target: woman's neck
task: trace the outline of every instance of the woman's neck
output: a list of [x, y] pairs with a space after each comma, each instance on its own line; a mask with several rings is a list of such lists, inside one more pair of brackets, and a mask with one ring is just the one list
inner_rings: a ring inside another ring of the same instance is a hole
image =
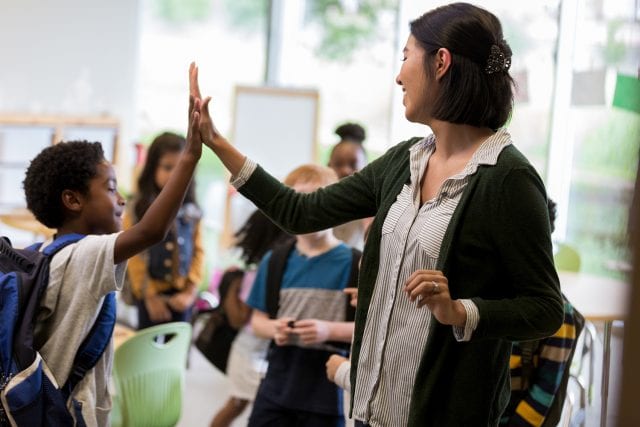
[[444, 159], [454, 158], [462, 155], [466, 157], [473, 154], [477, 149], [488, 137], [492, 136], [495, 132], [488, 128], [457, 124], [441, 121], [434, 120], [430, 125], [435, 137], [436, 145], [436, 149], [438, 156]]

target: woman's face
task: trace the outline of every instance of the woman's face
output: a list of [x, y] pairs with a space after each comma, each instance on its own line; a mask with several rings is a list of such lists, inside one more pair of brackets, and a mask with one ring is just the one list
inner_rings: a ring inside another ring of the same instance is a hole
[[180, 157], [180, 152], [167, 152], [161, 156], [156, 169], [155, 174], [155, 183], [158, 188], [162, 189], [168, 181], [172, 171], [177, 164]]
[[410, 35], [403, 50], [403, 62], [399, 73], [396, 79], [396, 83], [401, 86], [403, 93], [403, 104], [405, 107], [405, 117], [412, 122], [427, 123], [428, 117], [429, 103], [427, 99], [427, 79], [424, 62], [426, 52], [418, 43], [412, 34]]

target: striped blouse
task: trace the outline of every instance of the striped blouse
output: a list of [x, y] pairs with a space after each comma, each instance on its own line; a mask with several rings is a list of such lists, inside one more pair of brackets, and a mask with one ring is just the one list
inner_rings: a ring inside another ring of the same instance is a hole
[[[415, 270], [435, 268], [443, 236], [470, 176], [475, 172], [480, 164], [494, 165], [501, 150], [510, 143], [510, 137], [504, 130], [485, 140], [462, 171], [446, 180], [435, 197], [420, 206], [420, 184], [426, 165], [435, 148], [435, 137], [431, 135], [412, 147], [410, 153], [410, 182], [406, 184], [389, 211], [383, 225], [380, 253], [380, 266], [367, 317], [358, 364], [358, 380], [354, 392], [353, 417], [374, 426], [407, 425], [414, 381], [423, 352], [428, 342], [430, 328], [435, 320], [427, 306], [417, 309], [417, 302], [411, 302], [403, 290], [406, 280]], [[479, 320], [478, 310], [470, 300], [461, 300], [467, 312], [467, 322], [465, 328], [452, 328], [456, 338], [460, 341], [468, 341]]]

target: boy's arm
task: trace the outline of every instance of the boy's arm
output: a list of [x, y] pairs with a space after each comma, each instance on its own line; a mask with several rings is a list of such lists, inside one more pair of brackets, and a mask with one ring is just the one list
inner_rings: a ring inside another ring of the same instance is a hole
[[303, 319], [295, 322], [292, 332], [298, 334], [301, 340], [305, 344], [315, 344], [327, 341], [336, 341], [350, 343], [353, 336], [354, 326], [354, 322], [341, 322], [327, 321], [315, 319]]
[[238, 276], [231, 284], [222, 303], [229, 322], [232, 327], [239, 329], [245, 325], [250, 318], [251, 312], [251, 308], [240, 299], [240, 290], [243, 278]]
[[286, 317], [275, 319], [270, 319], [267, 313], [253, 308], [251, 319], [251, 324], [255, 335], [262, 338], [273, 339], [277, 345], [285, 345], [289, 340], [289, 336], [294, 330], [287, 324], [295, 319]]
[[329, 358], [326, 363], [327, 378], [346, 391], [351, 391], [350, 382], [350, 369], [351, 365], [349, 359], [333, 353]]
[[114, 246], [114, 264], [119, 264], [144, 249], [162, 240], [168, 231], [180, 207], [198, 161], [201, 155], [202, 145], [199, 131], [200, 101], [190, 96], [189, 109], [189, 130], [187, 135], [185, 148], [176, 167], [172, 173], [167, 183], [141, 219], [135, 225], [119, 234]]

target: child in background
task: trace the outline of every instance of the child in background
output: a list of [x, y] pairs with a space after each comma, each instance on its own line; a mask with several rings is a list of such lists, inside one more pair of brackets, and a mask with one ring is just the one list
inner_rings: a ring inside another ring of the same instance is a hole
[[248, 403], [254, 399], [261, 379], [266, 371], [266, 354], [271, 340], [258, 337], [253, 333], [249, 322], [251, 315], [251, 309], [245, 302], [252, 288], [256, 275], [257, 265], [268, 250], [292, 237], [270, 221], [261, 211], [256, 210], [247, 220], [235, 235], [237, 248], [241, 250], [241, 258], [245, 265], [245, 274], [241, 281], [233, 281], [222, 302], [230, 324], [239, 330], [230, 350], [226, 373], [230, 383], [230, 397], [222, 408], [215, 415], [209, 427], [227, 427], [244, 411]]
[[[329, 355], [335, 351], [333, 346], [327, 345], [328, 341], [350, 342], [353, 331], [353, 322], [346, 322], [346, 300], [342, 291], [347, 286], [351, 270], [352, 250], [333, 236], [332, 229], [322, 231], [296, 236], [296, 246], [288, 256], [280, 289], [279, 306], [276, 320], [269, 318], [267, 304], [267, 274], [271, 252], [266, 255], [259, 266], [255, 282], [247, 303], [254, 309], [251, 321], [255, 335], [274, 340], [275, 345], [271, 347], [268, 357], [269, 366], [256, 396], [248, 426], [302, 425], [307, 426], [344, 426], [342, 391], [329, 381], [324, 374], [324, 365]], [[310, 192], [337, 181], [336, 175], [330, 168], [314, 165], [305, 165], [294, 170], [285, 179], [284, 183], [299, 192]]]
[[[35, 325], [34, 342], [58, 384], [66, 384], [78, 348], [92, 327], [105, 296], [114, 290], [121, 290], [128, 258], [161, 240], [169, 229], [179, 208], [201, 154], [201, 137], [198, 131], [200, 115], [200, 101], [192, 99], [189, 109], [189, 134], [186, 147], [171, 177], [160, 194], [137, 224], [120, 233], [125, 201], [118, 192], [114, 168], [105, 158], [100, 144], [83, 141], [59, 143], [44, 149], [30, 163], [23, 183], [28, 208], [38, 220], [48, 227], [57, 229], [57, 236], [73, 233], [88, 235], [57, 253], [51, 260], [48, 287], [41, 300], [40, 311]], [[80, 411], [87, 426], [108, 426], [111, 403], [108, 387], [113, 357], [112, 341], [98, 362], [72, 391], [70, 396], [81, 405], [75, 408], [70, 398], [67, 406], [77, 425]], [[41, 248], [48, 246], [49, 240]]]
[[[202, 242], [200, 221], [202, 214], [196, 200], [193, 180], [188, 188], [182, 205], [169, 232], [163, 241], [130, 259], [128, 267], [128, 273], [134, 295], [137, 301], [139, 329], [171, 321], [189, 321], [197, 292], [197, 286], [201, 281], [204, 262], [204, 251]], [[186, 143], [185, 139], [177, 134], [165, 132], [155, 138], [149, 148], [146, 162], [138, 180], [138, 192], [131, 207], [124, 218], [124, 229], [129, 228], [141, 218], [167, 182], [180, 157]]]
[[[336, 173], [339, 179], [352, 175], [360, 170], [367, 165], [367, 156], [363, 144], [366, 137], [366, 132], [364, 128], [356, 123], [344, 123], [336, 128], [334, 132], [340, 137], [340, 141], [332, 147], [328, 164]], [[352, 247], [362, 250], [364, 245], [364, 237], [365, 231], [372, 219], [365, 219], [353, 221], [334, 227], [333, 232], [336, 237]]]

